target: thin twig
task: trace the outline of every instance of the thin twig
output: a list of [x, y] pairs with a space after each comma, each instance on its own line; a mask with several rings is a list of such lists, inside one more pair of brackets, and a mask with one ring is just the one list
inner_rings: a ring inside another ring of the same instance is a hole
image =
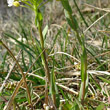
[[110, 9], [108, 9], [96, 7], [92, 5], [85, 3], [83, 4], [86, 5], [90, 7], [94, 8], [101, 11], [110, 12]]
[[[20, 87], [23, 82], [23, 77], [17, 85], [9, 101], [7, 105], [4, 109], [4, 110], [8, 110], [10, 107], [12, 103], [12, 102], [16, 95]], [[30, 70], [31, 70], [33, 66], [42, 54], [44, 51], [44, 49], [42, 52], [36, 59], [28, 70], [25, 74], [25, 78], [26, 76]], [[6, 108], [8, 109], [5, 109]]]
[[[10, 70], [5, 79], [3, 82], [2, 86], [0, 88], [0, 94], [1, 94], [3, 89], [6, 84], [7, 81], [10, 76], [12, 71], [14, 68], [16, 64], [16, 61], [14, 61], [14, 62], [11, 69]], [[17, 56], [16, 60], [18, 60], [22, 51], [23, 50], [20, 50]]]
[[110, 33], [110, 31], [104, 30], [98, 30], [98, 32]]
[[78, 92], [74, 91], [74, 90], [67, 87], [63, 85], [56, 82], [56, 86], [57, 85], [66, 91], [72, 94], [78, 95]]
[[53, 56], [57, 54], [63, 54], [68, 56], [74, 59], [75, 60], [80, 63], [80, 61], [78, 59], [71, 55], [67, 53], [63, 52], [57, 52], [52, 54], [48, 55], [50, 56]]
[[106, 13], [100, 17], [93, 23], [84, 31], [84, 34], [93, 26], [99, 21], [103, 18], [109, 14], [109, 12]]
[[[33, 94], [37, 96], [39, 99], [40, 97], [37, 93], [33, 91]], [[27, 89], [22, 86], [21, 87], [21, 88], [25, 90]]]
[[109, 54], [110, 52], [110, 51], [109, 51], [102, 53], [95, 56], [96, 57], [104, 56]]
[[[104, 71], [100, 71], [92, 70], [88, 70], [87, 72], [88, 74], [101, 75], [110, 75], [110, 72]], [[67, 72], [56, 72], [59, 74], [70, 76], [80, 76], [80, 71], [71, 71]]]
[[58, 79], [56, 81], [60, 82], [63, 81], [81, 81], [81, 79], [73, 78], [74, 77], [70, 78], [66, 78]]
[[[2, 41], [1, 39], [0, 42], [7, 50], [13, 59], [15, 62], [16, 60], [16, 63], [18, 67], [19, 68], [22, 75], [23, 79], [27, 92], [29, 98], [29, 102], [31, 105], [32, 106], [31, 99], [30, 92], [27, 85], [25, 76], [21, 67], [16, 59], [13, 54], [10, 50]], [[8, 104], [4, 107], [4, 110], [8, 110], [10, 107], [12, 103], [14, 101], [12, 100], [8, 102], [11, 102], [11, 104], [10, 103], [6, 103]], [[33, 108], [34, 107], [32, 107], [32, 108]]]
[[[67, 87], [63, 85], [58, 83], [57, 81], [56, 84], [57, 85], [66, 91], [68, 91], [68, 92], [73, 94], [78, 95], [78, 92], [74, 91], [74, 90]], [[36, 75], [32, 73], [28, 73], [29, 75], [39, 78], [43, 80], [45, 80], [45, 78], [38, 75]]]

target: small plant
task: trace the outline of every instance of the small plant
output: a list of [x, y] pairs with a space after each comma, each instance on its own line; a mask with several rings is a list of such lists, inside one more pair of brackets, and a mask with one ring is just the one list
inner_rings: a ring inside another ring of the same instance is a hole
[[[48, 65], [46, 54], [45, 52], [44, 41], [42, 30], [42, 27], [43, 17], [41, 12], [40, 9], [42, 5], [43, 0], [35, 1], [37, 0], [20, 0], [22, 1], [14, 0], [8, 0], [8, 5], [9, 7], [13, 6], [13, 5], [17, 7], [21, 6], [26, 8], [30, 8], [33, 12], [34, 10], [35, 16], [35, 24], [38, 29], [40, 38], [41, 50], [41, 52], [43, 52], [41, 56], [42, 60], [42, 64], [44, 65], [45, 71], [45, 83], [46, 81], [45, 88], [45, 107], [47, 107], [49, 103], [50, 103], [48, 97], [49, 99], [48, 92], [48, 85], [50, 88], [54, 88], [52, 90], [54, 89], [55, 91], [55, 87], [56, 86], [52, 85], [56, 83], [51, 80], [54, 78], [54, 74], [50, 80], [50, 71]], [[13, 100], [16, 94], [19, 89], [19, 88], [23, 81], [24, 79], [25, 83], [27, 89], [27, 92], [29, 97], [29, 101], [31, 105], [32, 109], [33, 109], [31, 101], [31, 98], [29, 90], [27, 86], [26, 80], [25, 76], [26, 77], [23, 72], [22, 69], [20, 69], [22, 73], [23, 77], [23, 80], [22, 80], [19, 82], [19, 86], [17, 90], [15, 91], [17, 92], [14, 92], [11, 100]], [[56, 100], [55, 93], [50, 94], [52, 95], [53, 105], [55, 106], [50, 106], [55, 109], [56, 107]], [[7, 49], [10, 54], [17, 63], [19, 67], [20, 68], [21, 68], [15, 58], [11, 52], [3, 42], [1, 40], [2, 45]], [[5, 109], [9, 109], [11, 105], [12, 101], [9, 101], [9, 102]], [[28, 6], [22, 5], [20, 4], [23, 3], [27, 5]]]
[[[0, 92], [0, 110], [7, 110], [11, 109], [16, 110], [42, 110], [40, 109], [49, 110], [104, 110], [109, 108], [110, 102], [110, 89], [109, 87], [110, 83], [109, 79], [110, 71], [109, 67], [110, 65], [109, 55], [110, 51], [109, 46], [109, 34], [104, 33], [110, 31], [102, 31], [99, 29], [109, 29], [109, 16], [105, 19], [101, 19], [109, 14], [109, 10], [99, 8], [87, 4], [79, 8], [79, 1], [73, 0], [7, 0], [8, 6], [10, 7], [14, 6], [19, 8], [20, 7], [29, 9], [28, 12], [30, 10], [34, 12], [34, 26], [29, 14], [20, 16], [15, 15], [17, 23], [13, 23], [13, 29], [9, 30], [3, 32], [3, 39], [0, 39], [0, 48], [7, 50], [0, 53]], [[101, 13], [87, 8], [87, 9], [82, 10], [86, 5], [102, 11], [107, 11], [106, 14]], [[56, 17], [51, 15], [56, 11], [57, 2], [60, 9], [58, 16], [56, 12], [55, 13]], [[93, 44], [98, 40], [102, 41], [100, 45]], [[48, 17], [48, 22], [46, 26], [45, 25], [47, 21], [47, 15]], [[60, 11], [62, 16], [60, 18], [59, 14]], [[89, 11], [89, 13], [85, 14], [85, 11]], [[55, 17], [55, 22], [51, 20]], [[44, 9], [46, 12], [44, 14]], [[98, 24], [98, 26], [94, 26]], [[93, 16], [90, 15], [93, 14]]]
[[[70, 4], [69, 6], [69, 1], [67, 0], [61, 0], [61, 2], [65, 10], [63, 11], [65, 11], [65, 15], [68, 23], [75, 33], [78, 41], [82, 49], [81, 62], [81, 85], [80, 89], [81, 87], [80, 91], [79, 98], [83, 106], [84, 104], [85, 95], [87, 91], [86, 87], [87, 89], [86, 81], [87, 83], [87, 56], [85, 44], [85, 40], [83, 39], [85, 39], [83, 33], [81, 36], [78, 31], [79, 29], [77, 21], [75, 17], [74, 16], [73, 14], [72, 16], [72, 10]], [[74, 0], [72, 1], [76, 3], [76, 1]]]

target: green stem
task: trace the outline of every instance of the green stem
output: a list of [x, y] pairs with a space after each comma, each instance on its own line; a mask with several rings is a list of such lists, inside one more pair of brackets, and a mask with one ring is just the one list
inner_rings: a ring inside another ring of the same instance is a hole
[[[50, 88], [52, 85], [51, 84], [50, 77], [50, 73], [47, 60], [46, 61], [47, 57], [46, 59], [46, 54], [44, 44], [43, 34], [42, 33], [41, 22], [38, 20], [39, 23], [37, 24], [39, 24], [38, 27], [40, 38], [40, 42], [42, 50], [44, 50], [44, 51], [41, 58], [42, 58], [43, 63], [45, 71], [46, 80], [45, 89], [45, 102], [48, 106], [49, 101], [48, 103], [49, 100], [48, 97], [48, 84]], [[56, 105], [56, 99], [54, 94], [52, 94], [53, 102], [54, 105]]]
[[[83, 68], [84, 70], [82, 74], [82, 72], [80, 73], [84, 76], [81, 76], [85, 79], [83, 80], [82, 80], [81, 84], [82, 88], [81, 86], [82, 90], [81, 88], [81, 95], [82, 93], [81, 98], [81, 102], [83, 106], [84, 104], [84, 100], [85, 94], [86, 84], [87, 70], [87, 55], [85, 46], [84, 42], [84, 38], [81, 38], [77, 29], [71, 28], [76, 32], [76, 36], [80, 45], [81, 45], [82, 51], [82, 56], [80, 56], [84, 58], [83, 59], [85, 60], [81, 61], [81, 65], [83, 65], [81, 68], [81, 72]], [[68, 12], [70, 20], [71, 20], [72, 25], [75, 25], [72, 17], [72, 14]]]
[[[45, 69], [45, 76], [46, 76], [46, 85], [45, 85], [45, 102], [48, 105], [48, 83], [50, 87], [50, 71], [49, 71], [48, 63], [46, 59], [46, 54], [44, 49], [44, 39], [43, 38], [42, 30], [40, 25], [38, 26], [39, 34], [40, 34], [40, 44], [41, 44], [41, 48], [42, 48], [42, 50], [44, 50], [43, 54], [42, 54], [42, 59], [44, 64], [44, 69]], [[40, 24], [40, 23], [39, 23]]]
[[46, 59], [46, 53], [44, 49], [45, 49], [44, 46], [44, 41], [41, 27], [40, 25], [39, 27], [38, 30], [39, 28], [40, 40], [42, 50], [44, 50], [43, 55], [42, 53], [43, 56], [43, 60], [44, 66], [46, 73], [45, 71], [47, 80], [50, 84], [50, 74], [47, 60]]
[[80, 64], [84, 66], [81, 67], [82, 70], [84, 67], [84, 70], [82, 74], [84, 75], [81, 77], [84, 77], [84, 81], [83, 79], [81, 83], [82, 83], [81, 87], [82, 85], [82, 89], [81, 93], [82, 91], [81, 100], [82, 105], [84, 105], [84, 99], [86, 91], [84, 90], [86, 90], [86, 86], [87, 74], [87, 56], [85, 55], [84, 54], [86, 54], [84, 51], [83, 53], [83, 56], [82, 56], [84, 60], [80, 62], [84, 64]]

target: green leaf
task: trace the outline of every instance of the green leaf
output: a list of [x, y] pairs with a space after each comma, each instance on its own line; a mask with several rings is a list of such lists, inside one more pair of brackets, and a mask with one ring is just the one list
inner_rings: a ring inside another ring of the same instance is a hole
[[101, 91], [101, 87], [97, 82], [96, 80], [95, 82], [94, 76], [93, 78], [92, 74], [89, 74], [90, 77], [92, 81], [99, 90]]
[[35, 12], [35, 24], [38, 28], [40, 24], [41, 27], [42, 26], [43, 16], [40, 10], [36, 9]]
[[39, 21], [42, 21], [43, 19], [42, 13], [40, 12], [39, 11], [38, 16]]
[[43, 1], [44, 0], [37, 0], [37, 4], [40, 5]]
[[75, 100], [71, 109], [72, 110], [84, 110], [84, 109], [81, 103], [75, 98]]
[[72, 105], [67, 102], [63, 105], [62, 110], [71, 110], [72, 106]]
[[58, 92], [58, 88], [56, 84], [55, 85], [56, 97], [56, 107], [59, 108], [60, 102], [60, 96]]
[[61, 0], [61, 2], [65, 10], [66, 10], [71, 14], [72, 14], [72, 10], [70, 5], [69, 4], [68, 0]]
[[71, 110], [80, 110], [78, 105], [75, 100], [74, 102]]
[[102, 77], [97, 76], [100, 78], [100, 79], [109, 84], [110, 84], [110, 81], [109, 80]]
[[28, 100], [24, 97], [22, 97], [18, 99], [17, 98], [17, 102], [22, 103]]
[[2, 41], [0, 39], [0, 45], [2, 45]]
[[55, 80], [54, 69], [53, 69], [50, 76], [51, 80], [50, 78], [51, 82], [50, 93], [53, 94], [57, 93], [55, 91]]
[[47, 24], [43, 30], [43, 35], [44, 39], [45, 39], [48, 29], [48, 25]]
[[81, 56], [81, 84], [79, 98], [81, 101], [82, 97], [84, 99], [88, 91], [88, 82], [87, 78], [88, 80], [87, 75], [87, 58], [86, 47], [85, 49], [84, 45], [82, 45], [82, 50], [83, 52]]
[[[85, 19], [78, 6], [76, 2], [76, 0], [73, 0], [74, 3], [80, 15], [86, 26], [86, 27], [90, 27], [89, 26]], [[89, 30], [90, 30], [90, 29], [89, 28]]]
[[84, 48], [83, 55], [81, 57], [81, 78], [82, 82], [86, 80], [87, 76], [87, 57], [86, 50]]
[[68, 23], [72, 29], [77, 30], [78, 28], [78, 24], [76, 18], [75, 20], [75, 16], [70, 15], [70, 13], [68, 11], [64, 10], [64, 11], [66, 18], [66, 19]]
[[100, 104], [96, 109], [97, 110], [104, 110], [104, 104]]
[[23, 104], [22, 110], [26, 110], [25, 106]]
[[[32, 53], [35, 53], [32, 48], [29, 47], [29, 45], [25, 44], [17, 40], [17, 38], [12, 35], [10, 33], [4, 33], [4, 34], [6, 37], [9, 37], [16, 41], [15, 42], [17, 42], [19, 45], [18, 46], [22, 48], [24, 50], [34, 58], [33, 54]], [[33, 52], [31, 53], [31, 52]]]

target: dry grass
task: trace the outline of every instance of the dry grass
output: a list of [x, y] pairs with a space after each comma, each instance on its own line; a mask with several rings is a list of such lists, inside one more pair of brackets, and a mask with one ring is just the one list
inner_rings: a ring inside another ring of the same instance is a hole
[[[88, 71], [86, 72], [89, 74], [89, 78], [87, 99], [85, 100], [85, 104], [84, 109], [88, 109], [93, 110], [99, 107], [98, 105], [104, 106], [103, 109], [109, 110], [110, 98], [110, 88], [109, 84], [110, 84], [109, 78], [110, 72], [110, 46], [109, 27], [110, 29], [109, 20], [109, 0], [103, 1], [105, 0], [89, 1], [83, 0], [84, 2], [80, 0], [78, 1], [78, 5], [84, 17], [86, 22], [88, 23], [88, 27], [86, 26], [74, 4], [72, 0], [70, 0], [73, 11], [73, 14], [77, 19], [79, 26], [79, 35], [84, 31], [85, 39], [85, 44], [88, 51], [87, 52]], [[80, 107], [81, 106], [77, 100], [80, 89], [81, 78], [80, 74], [81, 68], [81, 63], [80, 58], [81, 52], [81, 48], [75, 36], [75, 34], [72, 30], [68, 25], [60, 2], [56, 1], [45, 5], [45, 10], [43, 28], [43, 30], [47, 24], [48, 28], [45, 40], [46, 52], [48, 55], [47, 61], [49, 62], [49, 67], [51, 71], [54, 71], [56, 80], [56, 84], [58, 87], [58, 93], [60, 96], [60, 108], [66, 110], [70, 108], [74, 103], [78, 103]], [[19, 62], [24, 72], [26, 72], [32, 63], [39, 54], [38, 47], [39, 35], [34, 24], [34, 14], [32, 13], [28, 15], [29, 10], [23, 10], [22, 8], [18, 9], [14, 8], [12, 10], [8, 8], [5, 15], [0, 16], [0, 36], [9, 48], [10, 48], [16, 57], [20, 48], [24, 48], [30, 51], [30, 53], [24, 50], [22, 54], [20, 55]], [[36, 109], [43, 108], [44, 100], [44, 79], [45, 81], [44, 72], [41, 59], [38, 59], [37, 64], [36, 62], [32, 69], [28, 74], [29, 76], [27, 79], [28, 85], [32, 95], [32, 103]], [[3, 90], [3, 95], [0, 96], [0, 103], [5, 106], [12, 93], [15, 89], [16, 85], [13, 83], [17, 84], [21, 77], [19, 73], [19, 69], [15, 66], [12, 72], [16, 75], [10, 77], [6, 83], [6, 87]], [[11, 57], [7, 53], [6, 49], [0, 46], [0, 53], [1, 51], [0, 57], [0, 67], [1, 81], [0, 85], [2, 86], [6, 76], [9, 71], [13, 65], [13, 61]], [[17, 108], [21, 107], [23, 110], [23, 105], [26, 105], [26, 109], [31, 108], [27, 100], [29, 100], [20, 94], [26, 93], [26, 89], [23, 83], [15, 101]], [[25, 44], [35, 51], [33, 52], [28, 48], [24, 47], [19, 43], [11, 37], [5, 37], [11, 34], [19, 41]], [[19, 96], [25, 100], [20, 102]], [[23, 35], [25, 40], [19, 39]], [[54, 70], [53, 67], [53, 61], [54, 63]], [[49, 100], [52, 101], [51, 97]], [[22, 26], [18, 23], [20, 22]], [[96, 110], [101, 110], [100, 108]], [[5, 33], [9, 33], [8, 35]], [[26, 40], [27, 36], [28, 40]], [[6, 54], [6, 58], [4, 57]], [[7, 90], [9, 93], [8, 95]]]

